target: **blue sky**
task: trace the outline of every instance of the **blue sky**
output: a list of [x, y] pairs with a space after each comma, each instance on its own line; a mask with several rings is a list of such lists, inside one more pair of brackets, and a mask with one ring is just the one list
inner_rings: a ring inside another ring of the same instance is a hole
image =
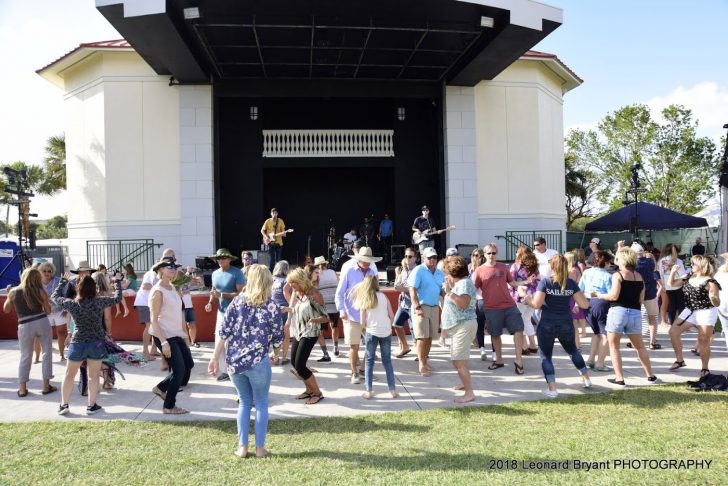
[[[564, 107], [565, 128], [592, 127], [609, 112], [631, 103], [647, 103], [655, 110], [672, 103], [680, 103], [692, 109], [700, 123], [700, 134], [717, 139], [726, 132], [720, 127], [728, 121], [728, 0], [543, 0], [548, 4], [563, 8], [565, 23], [534, 49], [555, 53], [584, 80], [584, 84], [566, 95]], [[0, 0], [0, 58], [3, 62], [3, 75], [0, 79], [0, 163], [21, 160], [38, 164], [42, 159], [45, 140], [51, 135], [63, 133], [63, 92], [38, 76], [34, 72], [84, 42], [114, 39], [120, 37], [94, 7], [94, 0]], [[65, 205], [65, 197], [36, 198], [33, 209], [44, 219], [58, 214]]]
[[584, 84], [565, 96], [565, 127], [592, 125], [609, 112], [628, 104], [644, 102], [653, 107], [678, 102], [685, 104], [700, 118], [700, 133], [716, 139], [726, 132], [721, 128], [728, 118], [728, 0], [679, 1], [675, 0], [548, 0], [544, 3], [564, 9], [564, 24], [533, 49], [554, 53], [584, 80]]

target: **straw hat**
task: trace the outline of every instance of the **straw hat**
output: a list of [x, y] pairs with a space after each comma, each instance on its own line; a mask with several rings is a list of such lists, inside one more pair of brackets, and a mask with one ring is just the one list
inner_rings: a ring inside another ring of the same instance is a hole
[[228, 258], [232, 260], [236, 260], [239, 258], [238, 257], [232, 254], [231, 254], [229, 250], [225, 248], [221, 248], [217, 250], [216, 254], [211, 256], [210, 258], [214, 260], [217, 260], [223, 258]]
[[314, 266], [318, 266], [323, 264], [327, 264], [329, 263], [325, 258], [324, 256], [316, 256], [313, 263]]
[[383, 257], [374, 257], [372, 254], [372, 249], [369, 247], [361, 247], [358, 252], [350, 256], [351, 258], [355, 260], [364, 262], [373, 263], [381, 261]]
[[94, 268], [90, 267], [88, 261], [84, 260], [80, 261], [76, 269], [77, 270], [71, 270], [71, 273], [78, 274], [81, 272], [94, 272], [97, 270]]

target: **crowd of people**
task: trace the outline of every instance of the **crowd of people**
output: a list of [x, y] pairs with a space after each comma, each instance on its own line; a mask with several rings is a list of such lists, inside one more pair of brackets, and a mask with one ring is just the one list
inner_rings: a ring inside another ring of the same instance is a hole
[[[669, 337], [676, 356], [670, 372], [686, 367], [680, 335], [693, 327], [698, 329], [697, 347], [691, 350], [701, 358], [700, 378], [709, 375], [710, 345], [716, 322], [728, 323], [728, 253], [719, 269], [711, 257], [698, 254], [691, 257], [688, 273], [675, 245], [667, 244], [658, 259], [638, 241], [627, 247], [620, 241], [614, 253], [600, 249], [596, 238], [587, 249], [560, 253], [547, 247], [545, 239], [536, 237], [532, 247], [521, 245], [511, 266], [498, 261], [498, 246], [492, 243], [475, 249], [467, 260], [453, 248], [441, 259], [433, 246], [424, 247], [417, 265], [417, 249], [407, 247], [393, 286], [399, 294], [396, 312], [379, 286], [376, 257], [370, 248], [355, 242], [353, 255], [337, 276], [324, 257], [316, 257], [314, 264], [292, 269], [285, 260], [278, 261], [273, 269], [252, 263], [252, 255], [243, 254], [243, 269], [230, 264], [238, 258], [222, 247], [212, 258], [218, 262], [205, 311], [211, 313], [217, 304], [214, 353], [206, 369], [219, 380], [231, 380], [239, 396], [237, 456], [248, 457], [250, 417], [255, 406], [255, 456], [264, 458], [272, 366], [291, 364], [290, 372], [303, 382], [304, 390], [294, 398], [313, 406], [325, 398], [308, 361], [318, 343], [323, 355], [319, 362], [331, 361], [324, 333], [330, 327], [335, 357], [339, 355], [339, 331], [343, 331], [353, 384], [364, 382], [363, 400], [374, 399], [373, 371], [378, 350], [390, 397], [398, 397], [392, 361], [392, 338], [397, 337], [397, 358], [406, 358], [415, 347], [418, 372], [425, 379], [433, 373], [430, 357], [433, 340], [449, 340], [450, 359], [458, 377], [456, 403], [472, 402], [476, 397], [470, 373], [472, 347], [493, 373], [506, 366], [501, 337], [505, 331], [514, 337], [513, 370], [518, 376], [527, 373], [522, 356], [539, 353], [546, 386], [543, 392], [548, 398], [558, 396], [553, 354], [556, 339], [574, 364], [585, 388], [592, 387], [590, 372], [614, 372], [608, 382], [625, 386], [620, 340], [625, 334], [638, 356], [648, 383], [657, 381], [647, 351], [662, 348], [657, 339], [657, 321], [669, 319]], [[104, 377], [104, 388], [113, 387], [113, 373], [119, 360], [137, 366], [152, 360], [157, 349], [167, 374], [151, 391], [163, 400], [163, 414], [183, 414], [189, 411], [177, 404], [177, 393], [188, 384], [194, 363], [190, 347], [196, 345], [194, 312], [185, 300], [194, 272], [181, 270], [172, 249], [167, 249], [138, 285], [131, 264], [112, 277], [82, 261], [74, 272], [57, 279], [52, 264], [42, 263], [24, 271], [19, 286], [10, 288], [3, 310], [17, 313], [20, 352], [18, 398], [26, 395], [35, 340], [42, 350], [43, 395], [58, 391], [51, 383], [52, 326], [56, 327], [62, 359], [67, 361], [58, 414], [69, 414], [70, 395], [80, 369], [89, 415], [98, 411], [99, 377]], [[111, 337], [111, 308], [122, 303], [125, 290], [136, 290], [135, 307], [145, 330], [142, 355], [124, 351]], [[581, 343], [587, 322], [593, 333], [586, 361]], [[649, 346], [642, 339], [642, 308], [649, 321]], [[405, 329], [409, 324], [415, 344], [409, 344]], [[490, 335], [490, 360], [484, 335]], [[364, 359], [358, 353], [363, 345]]]

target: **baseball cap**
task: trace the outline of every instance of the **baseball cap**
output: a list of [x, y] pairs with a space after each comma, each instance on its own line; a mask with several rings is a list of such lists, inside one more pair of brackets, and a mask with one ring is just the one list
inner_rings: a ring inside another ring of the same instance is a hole
[[640, 253], [644, 252], [644, 249], [642, 245], [636, 242], [634, 242], [633, 244], [632, 242], [631, 248], [634, 252], [639, 253]]
[[455, 248], [448, 248], [446, 252], [446, 256], [458, 256], [459, 254], [458, 250]]
[[595, 237], [591, 239], [591, 243], [600, 244], [600, 239]]
[[423, 205], [421, 209], [423, 211], [427, 210], [428, 211], [429, 211], [429, 207], [427, 205]]
[[422, 254], [423, 258], [428, 258], [430, 257], [437, 256], [437, 252], [434, 248], [430, 247], [429, 247], [425, 249], [424, 250]]

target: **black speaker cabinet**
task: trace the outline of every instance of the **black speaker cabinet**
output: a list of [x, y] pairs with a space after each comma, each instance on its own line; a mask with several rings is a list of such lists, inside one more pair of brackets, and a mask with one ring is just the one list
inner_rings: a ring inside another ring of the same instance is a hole
[[404, 257], [406, 246], [404, 245], [391, 245], [391, 258], [389, 262], [398, 267], [401, 263], [401, 261]]

